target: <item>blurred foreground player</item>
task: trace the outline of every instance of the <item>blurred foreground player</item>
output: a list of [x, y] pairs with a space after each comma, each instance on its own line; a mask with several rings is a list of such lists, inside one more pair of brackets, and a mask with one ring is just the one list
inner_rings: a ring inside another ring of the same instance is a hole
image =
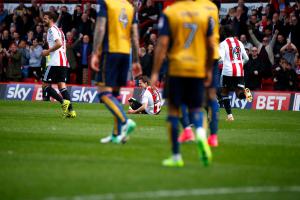
[[131, 41], [133, 41], [132, 49], [133, 57], [133, 67], [134, 75], [138, 75], [141, 74], [141, 67], [138, 58], [138, 51], [139, 47], [138, 42], [138, 32], [134, 9], [128, 1], [120, 0], [110, 1], [112, 0], [98, 0], [98, 15], [94, 35], [94, 44], [91, 65], [92, 69], [98, 72], [98, 90], [100, 102], [103, 102], [113, 115], [114, 119], [113, 133], [107, 137], [100, 140], [101, 143], [105, 143], [112, 142], [117, 144], [126, 142], [129, 134], [135, 129], [136, 124], [133, 120], [128, 119], [121, 104], [114, 95], [118, 95], [120, 87], [126, 85], [128, 72], [130, 65], [130, 57]]
[[[73, 109], [72, 105], [70, 101], [70, 96], [67, 89], [66, 85], [67, 77], [67, 71], [69, 66], [68, 61], [66, 55], [66, 45], [64, 33], [55, 25], [57, 18], [56, 14], [51, 12], [45, 12], [43, 18], [44, 22], [49, 28], [47, 34], [47, 42], [50, 49], [43, 50], [42, 55], [46, 57], [49, 56], [48, 65], [43, 78], [43, 88], [44, 92], [51, 97], [52, 97], [61, 103], [63, 112], [63, 116], [69, 118], [76, 118], [76, 113]], [[58, 88], [61, 94], [61, 97], [51, 86], [52, 83], [57, 83]]]
[[[219, 19], [218, 8], [215, 3], [209, 0], [195, 0], [203, 6], [209, 11], [210, 15], [214, 21], [215, 25], [213, 31], [214, 44], [213, 67], [213, 75], [211, 84], [208, 87], [206, 96], [207, 102], [207, 106], [209, 117], [209, 123], [210, 135], [208, 139], [208, 142], [211, 147], [218, 147], [218, 139], [217, 135], [218, 129], [219, 107], [216, 94], [217, 90], [220, 86], [219, 81], [220, 78], [218, 66], [219, 54], [219, 37], [220, 39], [219, 30]], [[190, 121], [186, 113], [186, 106], [182, 106], [181, 110], [182, 114], [182, 122], [184, 129], [180, 136], [177, 140], [181, 143], [192, 141], [194, 140], [194, 135], [191, 128]]]
[[163, 160], [162, 165], [169, 167], [181, 167], [185, 165], [180, 153], [178, 138], [180, 108], [182, 104], [186, 104], [189, 110], [189, 114], [195, 127], [197, 142], [201, 158], [206, 166], [212, 161], [212, 154], [207, 141], [206, 131], [203, 127], [203, 120], [202, 103], [205, 89], [204, 85], [205, 79], [207, 76], [206, 84], [210, 84], [212, 73], [213, 37], [213, 20], [209, 16], [209, 12], [202, 7], [199, 3], [189, 0], [184, 1], [179, 1], [167, 8], [163, 13], [159, 21], [159, 37], [157, 46], [155, 50], [153, 69], [151, 79], [151, 83], [155, 83], [158, 79], [160, 68], [167, 52], [169, 57], [168, 78], [167, 94], [168, 104], [168, 125], [170, 137], [172, 145], [172, 155], [170, 158]]

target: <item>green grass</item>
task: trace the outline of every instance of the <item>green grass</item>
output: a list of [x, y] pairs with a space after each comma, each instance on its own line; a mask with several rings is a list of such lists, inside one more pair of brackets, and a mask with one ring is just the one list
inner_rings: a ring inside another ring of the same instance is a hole
[[[111, 133], [112, 127], [112, 117], [102, 104], [74, 104], [79, 117], [69, 120], [61, 118], [59, 105], [54, 103], [38, 102], [0, 101], [0, 199], [7, 200], [46, 199], [50, 197], [63, 197], [67, 199], [77, 196], [83, 196], [79, 199], [97, 199], [87, 196], [92, 195], [114, 194], [113, 199], [132, 199], [123, 193], [165, 190], [183, 190], [213, 188], [223, 188], [277, 186], [281, 187], [300, 186], [300, 112], [261, 111], [245, 110], [233, 110], [236, 121], [232, 123], [225, 122], [225, 111], [221, 109], [219, 138], [220, 146], [213, 150], [214, 156], [213, 166], [204, 167], [198, 158], [196, 144], [184, 144], [181, 148], [186, 167], [179, 169], [164, 168], [160, 164], [162, 160], [170, 155], [170, 147], [167, 136], [165, 123], [166, 113], [165, 108], [159, 116], [136, 115], [130, 116], [137, 122], [138, 126], [127, 145], [108, 144], [104, 145], [99, 143], [99, 139]], [[193, 200], [204, 199], [208, 200], [219, 199], [223, 200], [272, 199], [300, 199], [299, 189], [298, 192], [285, 191], [224, 194], [213, 194], [201, 196], [186, 195], [182, 197], [154, 198], [157, 199], [176, 199]], [[135, 199], [147, 199], [145, 197]]]

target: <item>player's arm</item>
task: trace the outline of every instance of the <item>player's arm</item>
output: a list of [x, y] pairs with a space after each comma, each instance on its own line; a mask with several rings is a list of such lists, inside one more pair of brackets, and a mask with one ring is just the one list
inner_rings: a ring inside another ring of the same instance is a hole
[[54, 43], [53, 47], [49, 48], [49, 52], [53, 52], [60, 48], [62, 45], [62, 43], [60, 39], [56, 39], [55, 41], [55, 45]]
[[106, 23], [107, 21], [105, 17], [97, 17], [95, 29], [94, 33], [93, 48], [93, 54], [95, 54], [99, 56], [101, 55], [101, 46], [104, 39], [104, 37], [106, 29]]
[[95, 71], [99, 71], [99, 58], [101, 54], [101, 48], [106, 30], [107, 16], [107, 11], [105, 2], [103, 0], [99, 0], [98, 3], [98, 15], [96, 21], [95, 29], [94, 31], [93, 50], [91, 61], [91, 68]]
[[220, 43], [219, 49], [220, 59], [221, 62], [224, 62], [226, 51], [225, 53], [225, 49], [224, 42]]
[[249, 60], [249, 56], [247, 54], [244, 46], [243, 43], [239, 42], [240, 44], [242, 56], [243, 64], [246, 64]]
[[212, 79], [213, 57], [215, 45], [215, 38], [213, 33], [214, 25], [215, 22], [214, 21], [210, 16], [208, 22], [207, 34], [206, 32], [207, 37], [206, 42], [206, 52], [207, 50], [206, 59], [206, 66], [207, 76], [205, 84], [207, 86], [211, 84]]
[[142, 68], [139, 61], [139, 53], [138, 55], [139, 47], [139, 39], [138, 26], [138, 22], [135, 14], [132, 26], [131, 35], [132, 43], [132, 47], [133, 61], [132, 68], [133, 76], [134, 78], [138, 76], [142, 75]]
[[162, 15], [159, 21], [159, 26], [158, 24], [159, 32], [159, 36], [158, 40], [157, 45], [154, 52], [154, 58], [152, 71], [151, 80], [151, 84], [153, 84], [153, 85], [157, 82], [159, 75], [160, 69], [167, 52], [170, 40], [170, 32], [169, 28], [168, 21], [167, 17], [164, 15]]
[[60, 37], [57, 31], [52, 31], [52, 35], [54, 39], [55, 42], [53, 46], [46, 50], [43, 50], [42, 54], [43, 56], [47, 56], [51, 53], [49, 52], [53, 52], [57, 50], [62, 46], [62, 42]]
[[142, 105], [142, 106], [135, 110], [128, 110], [128, 113], [131, 114], [138, 114], [146, 110], [147, 104], [145, 103], [143, 104]]

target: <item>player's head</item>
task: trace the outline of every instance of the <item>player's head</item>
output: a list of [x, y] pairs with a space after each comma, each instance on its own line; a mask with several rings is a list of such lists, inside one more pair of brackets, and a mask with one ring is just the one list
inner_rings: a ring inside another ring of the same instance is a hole
[[49, 26], [54, 23], [55, 23], [57, 19], [57, 15], [53, 12], [45, 12], [44, 15], [43, 20], [46, 25]]
[[150, 79], [146, 76], [140, 76], [138, 80], [139, 80], [139, 86], [143, 88], [145, 88], [149, 86], [150, 84]]
[[234, 33], [233, 28], [231, 25], [227, 25], [223, 27], [223, 31], [225, 38], [230, 37], [234, 37]]

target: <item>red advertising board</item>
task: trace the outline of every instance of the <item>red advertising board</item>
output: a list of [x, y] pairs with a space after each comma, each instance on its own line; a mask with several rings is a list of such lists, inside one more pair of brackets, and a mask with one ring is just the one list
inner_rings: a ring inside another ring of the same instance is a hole
[[[38, 84], [35, 84], [34, 87], [33, 95], [32, 96], [32, 100], [35, 101], [41, 101], [43, 100], [42, 93], [42, 85]], [[56, 90], [58, 94], [60, 94], [57, 86], [56, 85], [52, 85], [52, 87]], [[51, 101], [56, 101], [55, 99], [51, 98]]]
[[294, 96], [294, 102], [292, 102], [293, 104], [292, 110], [295, 111], [300, 111], [300, 93], [295, 93]]
[[290, 99], [291, 97], [291, 93], [265, 92], [255, 92], [254, 95], [254, 100], [252, 106], [253, 109], [258, 110], [289, 110]]

